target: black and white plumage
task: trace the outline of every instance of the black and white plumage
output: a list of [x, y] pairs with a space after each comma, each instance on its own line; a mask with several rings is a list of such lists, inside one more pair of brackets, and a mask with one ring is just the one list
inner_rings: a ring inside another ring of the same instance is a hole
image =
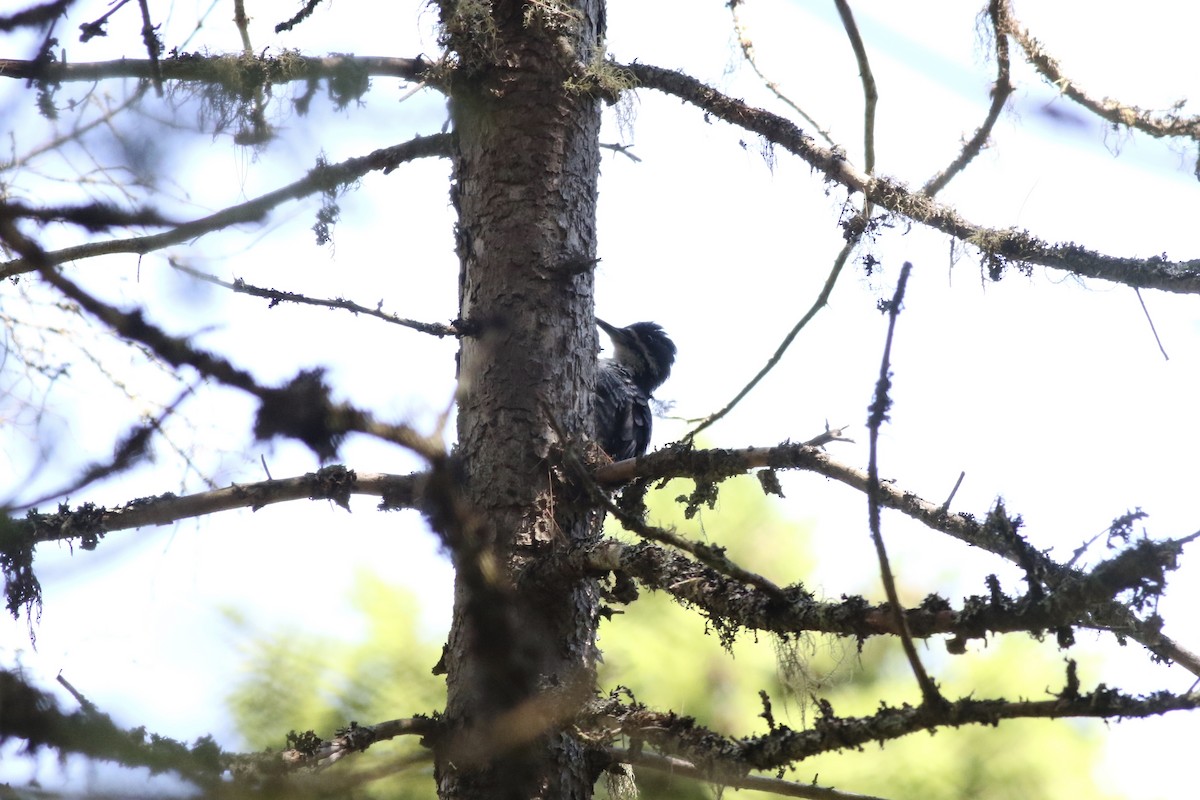
[[651, 441], [652, 415], [649, 405], [650, 396], [668, 377], [676, 355], [676, 347], [660, 326], [652, 322], [638, 322], [621, 329], [597, 318], [598, 326], [606, 332], [613, 344], [614, 354], [611, 359], [602, 359], [598, 366], [594, 405], [597, 436], [602, 449], [613, 459], [617, 461], [644, 455]]

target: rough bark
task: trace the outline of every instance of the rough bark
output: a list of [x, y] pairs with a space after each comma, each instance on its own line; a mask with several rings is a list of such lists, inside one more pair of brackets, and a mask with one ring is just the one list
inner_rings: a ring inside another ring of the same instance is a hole
[[590, 59], [603, 24], [600, 3], [584, 3], [577, 18], [564, 3], [560, 18], [529, 18], [520, 2], [496, 2], [487, 17], [462, 18], [470, 4], [443, 4], [448, 43], [459, 58], [451, 91], [451, 112], [457, 141], [452, 199], [459, 215], [457, 241], [460, 264], [460, 317], [472, 335], [463, 339], [459, 357], [458, 436], [454, 477], [463, 501], [448, 533], [457, 568], [453, 622], [445, 657], [448, 686], [447, 722], [454, 734], [440, 745], [436, 768], [441, 797], [590, 797], [593, 781], [578, 743], [561, 731], [582, 695], [594, 685], [599, 592], [590, 579], [519, 581], [522, 566], [587, 534], [596, 517], [557, 487], [551, 455], [561, 429], [571, 436], [591, 432], [591, 395], [596, 349], [591, 268], [579, 266], [594, 256], [600, 118], [597, 100], [567, 87], [567, 79]]

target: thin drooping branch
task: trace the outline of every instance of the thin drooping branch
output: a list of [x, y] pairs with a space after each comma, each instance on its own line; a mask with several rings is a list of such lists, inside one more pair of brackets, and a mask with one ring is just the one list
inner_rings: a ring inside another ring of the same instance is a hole
[[356, 315], [360, 314], [374, 317], [398, 325], [440, 337], [450, 336], [457, 337], [464, 335], [462, 331], [454, 325], [423, 322], [400, 317], [393, 313], [384, 312], [381, 307], [370, 308], [342, 298], [329, 299], [313, 298], [302, 294], [256, 286], [237, 278], [231, 283], [206, 273], [186, 266], [171, 259], [172, 267], [193, 277], [225, 288], [235, 292], [268, 299], [272, 308], [281, 303], [292, 303], [346, 310]]
[[[428, 60], [388, 57], [336, 55], [318, 57], [288, 53], [280, 56], [248, 56], [240, 55], [208, 56], [185, 54], [158, 60], [163, 80], [226, 85], [235, 82], [238, 72], [272, 84], [334, 77], [347, 71], [373, 77], [394, 77], [412, 81], [422, 81], [431, 64]], [[155, 69], [149, 59], [123, 59], [111, 61], [70, 63], [61, 61], [0, 59], [0, 78], [32, 80], [60, 83], [120, 78], [152, 79]]]
[[[152, 439], [156, 434], [160, 433], [165, 422], [195, 390], [195, 385], [185, 389], [154, 418], [147, 418], [132, 427], [115, 443], [112, 456], [106, 461], [93, 463], [69, 481], [33, 500], [23, 501], [23, 506], [32, 507], [53, 499], [71, 495], [92, 484], [130, 469], [148, 456]], [[0, 504], [0, 514], [6, 510]]]
[[1028, 232], [1015, 229], [1000, 230], [971, 223], [954, 209], [888, 178], [870, 176], [849, 163], [841, 153], [821, 147], [789, 120], [732, 98], [683, 73], [640, 63], [620, 66], [634, 75], [642, 86], [669, 93], [692, 104], [705, 113], [763, 137], [804, 160], [827, 177], [888, 210], [972, 245], [996, 266], [1038, 264], [1085, 277], [1097, 278], [1127, 285], [1181, 293], [1200, 293], [1200, 259], [1170, 261], [1163, 257], [1131, 258], [1106, 255], [1074, 243], [1049, 243]]
[[796, 323], [780, 343], [773, 354], [759, 371], [724, 407], [699, 421], [699, 424], [684, 437], [685, 442], [693, 442], [698, 434], [724, 417], [745, 398], [780, 361], [802, 329], [811, 321], [820, 310], [827, 306], [828, 301], [846, 262], [861, 238], [864, 227], [852, 232], [835, 259], [821, 291], [808, 310]]
[[1182, 137], [1200, 141], [1200, 117], [1181, 117], [1172, 113], [1157, 115], [1147, 110], [1107, 97], [1099, 100], [1081, 87], [1075, 80], [1064, 74], [1057, 60], [1046, 52], [1042, 44], [1016, 20], [1010, 0], [1000, 0], [998, 12], [999, 25], [1004, 32], [1014, 37], [1026, 54], [1026, 59], [1046, 80], [1067, 97], [1097, 116], [1113, 124], [1136, 129], [1155, 137]]
[[1010, 74], [1011, 68], [1008, 41], [1001, 22], [1001, 10], [1002, 0], [989, 0], [988, 15], [991, 22], [997, 60], [997, 76], [991, 92], [991, 102], [984, 120], [972, 136], [963, 146], [958, 155], [947, 167], [930, 178], [922, 188], [922, 192], [931, 197], [939, 192], [977, 156], [987, 142], [996, 123], [1013, 90]]
[[889, 321], [879, 375], [868, 418], [869, 446], [867, 495], [869, 513], [868, 517], [870, 533], [880, 567], [880, 572], [887, 599], [895, 617], [903, 649], [920, 687], [924, 704], [943, 703], [940, 693], [926, 671], [917, 654], [898, 593], [882, 534], [880, 491], [881, 482], [878, 471], [878, 442], [879, 432], [888, 415], [890, 404], [891, 372], [890, 359], [896, 323], [903, 301], [906, 286], [912, 267], [911, 262], [905, 262], [901, 270], [895, 292], [888, 306]]
[[279, 189], [199, 219], [189, 221], [159, 234], [95, 242], [42, 253], [38, 264], [24, 257], [0, 264], [0, 280], [39, 269], [95, 256], [117, 253], [145, 254], [165, 247], [189, 241], [199, 236], [238, 224], [259, 221], [271, 210], [282, 203], [322, 192], [332, 192], [357, 180], [371, 171], [391, 172], [404, 162], [427, 157], [443, 157], [449, 154], [451, 134], [436, 134], [415, 138], [405, 143], [377, 150], [365, 156], [351, 158], [336, 164], [318, 164], [305, 177]]

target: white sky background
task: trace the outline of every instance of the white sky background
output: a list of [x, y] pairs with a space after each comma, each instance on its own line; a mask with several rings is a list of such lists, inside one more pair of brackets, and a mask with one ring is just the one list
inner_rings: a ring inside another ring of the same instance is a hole
[[[848, 267], [831, 301], [768, 379], [709, 438], [724, 447], [810, 438], [825, 422], [853, 425], [860, 444], [833, 450], [841, 460], [865, 465], [865, 411], [876, 378], [885, 325], [873, 302], [890, 294], [902, 260], [916, 264], [893, 352], [895, 406], [882, 442], [882, 473], [927, 498], [942, 500], [965, 469], [954, 508], [983, 514], [999, 494], [1027, 521], [1026, 535], [1062, 558], [1129, 508], [1144, 508], [1152, 537], [1181, 536], [1195, 531], [1195, 388], [1200, 349], [1200, 316], [1193, 297], [1142, 293], [1171, 360], [1162, 360], [1133, 290], [1043, 270], [986, 284], [972, 252], [953, 260], [946, 237], [899, 225], [872, 248], [884, 271], [872, 279]], [[291, 624], [353, 637], [358, 629], [346, 600], [357, 569], [369, 568], [417, 590], [427, 603], [430, 630], [445, 630], [450, 573], [415, 514], [378, 515], [366, 497], [355, 502], [353, 518], [321, 504], [295, 504], [109, 536], [94, 553], [38, 552], [46, 605], [34, 653], [19, 622], [0, 626], [0, 662], [19, 661], [47, 687], [59, 671], [121, 722], [187, 740], [211, 731], [227, 748], [240, 746], [222, 707], [241, 655], [218, 609], [234, 606], [263, 630]], [[833, 221], [845, 196], [786, 153], [767, 165], [758, 142], [668, 98], [642, 90], [625, 127], [607, 109], [604, 141], [632, 143], [641, 163], [606, 153], [601, 186], [597, 311], [610, 321], [658, 320], [681, 347], [676, 371], [659, 395], [687, 418], [722, 406], [756, 372], [813, 300], [842, 241]], [[1023, 227], [1048, 240], [1073, 240], [1114, 255], [1196, 258], [1194, 149], [1108, 131], [1034, 77], [1014, 50], [1016, 91], [988, 149], [940, 195], [974, 222]], [[268, 224], [168, 251], [200, 269], [276, 288], [345, 297], [429, 322], [455, 317], [457, 276], [444, 162], [426, 161], [364, 178], [360, 190], [344, 198], [333, 248], [316, 249], [310, 231], [316, 202], [293, 203], [273, 214]], [[149, 304], [152, 319], [230, 356], [269, 383], [310, 365], [328, 366], [339, 391], [386, 417], [430, 422], [452, 397], [454, 343], [334, 312], [281, 307], [195, 285], [170, 272], [163, 258], [123, 256], [86, 264], [73, 274], [106, 297]], [[879, 87], [877, 170], [917, 186], [945, 165], [982, 119], [994, 73], [969, 4], [876, 2], [855, 8]], [[280, 118], [284, 137], [258, 158], [202, 133], [166, 158], [198, 215], [291, 182], [323, 152], [333, 162], [441, 129], [445, 103], [431, 92], [398, 102], [408, 88], [377, 78], [363, 108], [335, 112], [319, 97], [309, 118]], [[1200, 94], [1194, 58], [1195, 12], [1177, 3], [1060, 3], [1018, 5], [1018, 15], [1090, 92], [1157, 109]], [[861, 163], [861, 95], [856, 66], [831, 3], [750, 2], [744, 11], [763, 67]], [[725, 3], [616, 1], [609, 4], [610, 52], [619, 59], [679, 68], [753, 103], [782, 111], [739, 58]], [[366, 27], [349, 2], [336, 3], [281, 40], [269, 32], [295, 5], [250, 2], [255, 48], [408, 56], [435, 53], [433, 13], [414, 4], [383, 4], [387, 20]], [[784, 474], [785, 513], [811, 523], [822, 569], [813, 582], [829, 593], [878, 591], [860, 565], [873, 564], [862, 496], [810, 475]], [[1109, 779], [1131, 798], [1177, 797], [1189, 785], [1196, 716], [1111, 725]], [[982, 577], [1002, 565], [954, 544], [932, 559], [929, 548], [942, 538], [891, 514], [884, 531], [913, 602], [934, 589], [953, 598], [982, 591]], [[141, 409], [115, 400], [81, 422], [59, 423], [55, 457], [99, 458]], [[1117, 648], [1100, 636], [1105, 665], [1082, 677], [1140, 690], [1191, 685], [1183, 669], [1148, 669], [1141, 647]], [[300, 446], [279, 442], [220, 460], [219, 482], [260, 480], [260, 454], [276, 478], [311, 471], [317, 464]], [[1162, 610], [1169, 633], [1194, 650], [1200, 646], [1200, 627], [1194, 620], [1200, 571], [1194, 551], [1173, 579]], [[238, 447], [250, 403], [217, 391], [189, 412], [205, 445]], [[111, 504], [186, 487], [166, 457], [156, 467], [70, 498]], [[120, 12], [105, 39], [83, 46], [61, 32], [72, 62], [135, 55], [137, 14]], [[417, 465], [395, 449], [352, 439], [341, 461], [359, 471], [405, 472]], [[238, 50], [231, 3], [221, 5], [186, 49]], [[25, 479], [29, 432], [7, 432], [0, 487]], [[163, 33], [168, 46], [178, 43], [209, 2], [177, 2]], [[60, 769], [47, 759], [34, 770], [4, 758], [0, 780], [53, 784]], [[75, 387], [57, 397], [69, 406], [114, 393]], [[658, 446], [679, 437], [686, 427], [662, 420], [654, 437]], [[0, 85], [0, 108], [11, 109], [24, 84]], [[28, 57], [24, 45], [0, 40], [0, 56]], [[176, 317], [155, 311], [154, 298], [166, 294]], [[66, 85], [59, 97], [81, 96], [86, 88]], [[56, 486], [63, 476], [44, 474], [37, 485]], [[94, 19], [106, 6], [85, 4]]]

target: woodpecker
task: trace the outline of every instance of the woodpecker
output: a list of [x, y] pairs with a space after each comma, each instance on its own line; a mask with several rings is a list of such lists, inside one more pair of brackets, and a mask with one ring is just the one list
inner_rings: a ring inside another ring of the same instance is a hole
[[648, 402], [652, 393], [668, 378], [676, 353], [676, 347], [659, 325], [652, 322], [637, 322], [622, 329], [597, 318], [597, 325], [606, 332], [613, 344], [614, 358], [599, 361], [594, 402], [597, 437], [602, 448], [613, 460], [618, 461], [644, 455], [651, 439], [652, 416]]

